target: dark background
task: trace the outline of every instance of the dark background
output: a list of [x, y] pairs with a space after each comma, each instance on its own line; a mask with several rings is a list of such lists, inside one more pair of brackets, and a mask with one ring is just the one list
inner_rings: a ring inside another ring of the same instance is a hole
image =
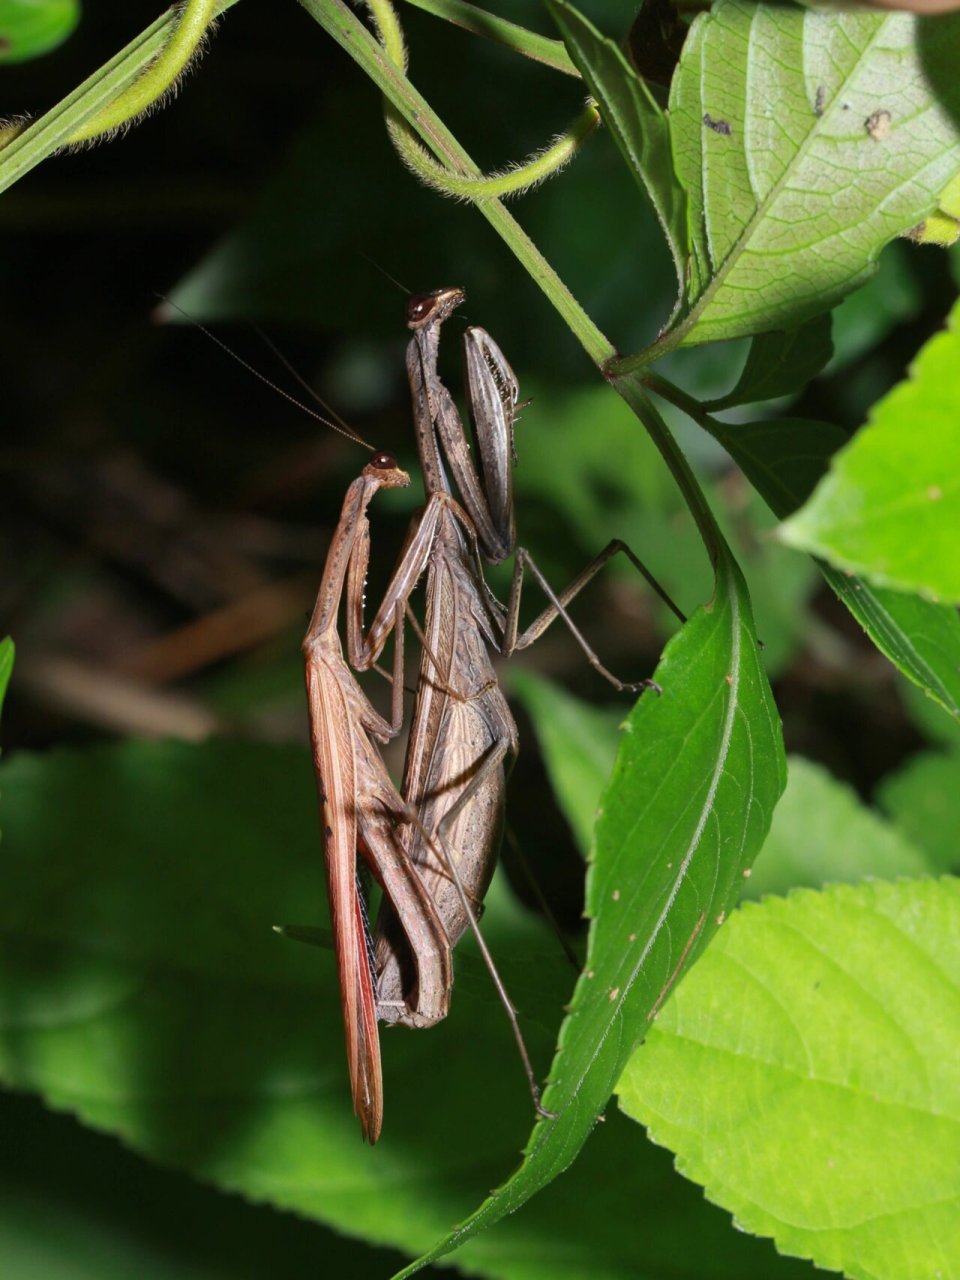
[[[563, 495], [579, 455], [567, 437], [555, 453], [541, 413], [599, 379], [544, 299], [475, 211], [421, 190], [389, 151], [375, 90], [298, 6], [245, 2], [232, 9], [176, 99], [124, 137], [47, 161], [0, 199], [0, 334], [3, 498], [0, 502], [0, 631], [14, 634], [19, 656], [2, 728], [5, 754], [128, 734], [199, 736], [211, 730], [305, 742], [298, 645], [343, 491], [364, 460], [357, 450], [272, 394], [189, 325], [154, 323], [158, 293], [174, 297], [269, 376], [300, 392], [245, 322], [256, 321], [361, 434], [413, 464], [403, 372], [403, 294], [382, 273], [412, 290], [458, 282], [469, 292], [464, 318], [491, 329], [534, 398], [517, 476], [520, 535], [559, 584], [613, 535], [629, 536], [689, 610], [710, 592], [706, 563], [663, 480], [656, 512], [625, 490], [613, 426], [607, 476], [594, 463], [603, 420], [581, 423], [594, 510], [610, 510], [610, 523], [573, 521]], [[111, 1233], [111, 1222], [206, 1275], [299, 1274], [322, 1235], [353, 1275], [367, 1256], [310, 1225], [218, 1195], [149, 1166], [26, 1099], [2, 1098], [0, 1182], [21, 1207], [24, 1237], [49, 1216]], [[771, 661], [789, 749], [819, 759], [867, 796], [878, 779], [924, 742], [890, 669], [812, 576], [779, 603], [750, 492], [710, 443], [686, 427], [682, 438], [727, 520], [735, 524], [760, 615], [767, 608]], [[650, 341], [672, 307], [670, 268], [656, 226], [607, 137], [596, 136], [569, 172], [518, 204], [517, 215], [590, 313], [624, 352]], [[577, 84], [410, 10], [404, 12], [415, 81], [483, 166], [519, 159], [574, 116], [583, 96]], [[856, 426], [946, 314], [956, 290], [941, 251], [897, 245], [886, 255], [876, 284], [842, 308], [836, 331], [840, 360], [790, 411]], [[157, 16], [152, 3], [91, 3], [77, 32], [53, 55], [0, 71], [0, 115], [41, 114]], [[528, 724], [521, 718], [524, 752], [513, 779], [510, 819], [520, 844], [550, 849], [549, 885], [562, 919], [579, 919], [580, 862], [562, 818], [547, 811], [548, 786]], [[628, 575], [610, 573], [595, 590], [583, 622], [606, 662], [621, 674], [649, 674], [669, 627]], [[612, 699], [565, 636], [555, 635], [529, 660], [574, 691], [601, 703]], [[668, 371], [693, 392], [718, 393], [736, 378], [742, 346], [687, 353]], [[397, 548], [417, 493], [385, 496], [376, 523], [374, 548]], [[619, 5], [607, 0], [583, 8], [611, 33], [624, 21]], [[536, 5], [523, 3], [508, 15], [549, 31]], [[395, 553], [385, 552], [374, 573], [385, 578]], [[455, 335], [447, 368], [458, 381]]]

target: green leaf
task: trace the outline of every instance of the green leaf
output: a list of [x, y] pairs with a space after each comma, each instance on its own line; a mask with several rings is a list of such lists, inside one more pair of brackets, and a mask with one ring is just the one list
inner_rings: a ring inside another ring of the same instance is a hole
[[[252, 1198], [309, 1214], [342, 1230], [413, 1253], [424, 1248], [508, 1168], [531, 1116], [530, 1100], [507, 1023], [484, 970], [458, 947], [456, 992], [450, 1019], [427, 1034], [383, 1034], [386, 1110], [385, 1134], [375, 1151], [363, 1146], [350, 1104], [333, 956], [277, 938], [270, 926], [287, 920], [326, 919], [320, 835], [310, 757], [305, 750], [216, 741], [205, 745], [139, 744], [35, 757], [20, 753], [2, 765], [4, 892], [0, 907], [0, 1078], [10, 1086], [31, 1090], [155, 1159]], [[535, 1062], [547, 1063], [569, 985], [568, 968], [553, 939], [494, 891], [484, 929], [518, 1008]]]
[[403, 1275], [409, 1275], [517, 1209], [571, 1164], [602, 1111], [633, 1048], [646, 1034], [651, 1017], [738, 898], [744, 874], [763, 843], [785, 776], [780, 728], [759, 657], [746, 589], [733, 561], [725, 553], [718, 568], [717, 595], [670, 640], [655, 674], [663, 694], [645, 693], [629, 718], [614, 773], [602, 803], [588, 885], [587, 912], [592, 920], [587, 961], [563, 1027], [543, 1102], [556, 1118], [537, 1122], [520, 1169], [472, 1215]]
[[[812, 9], [724, 0], [694, 22], [673, 82], [669, 114], [677, 172], [689, 200], [693, 264], [687, 309], [673, 336], [687, 345], [798, 325], [834, 305], [869, 276], [882, 246], [921, 220], [937, 206], [939, 193], [960, 169], [956, 77], [934, 85], [927, 54], [918, 47], [922, 21], [911, 14]], [[937, 26], [936, 58], [955, 66], [960, 52], [960, 22], [951, 14]]]
[[814, 318], [795, 330], [761, 333], [753, 338], [747, 358], [737, 384], [729, 393], [704, 405], [706, 411], [713, 412], [744, 404], [773, 399], [798, 392], [828, 363], [833, 351], [831, 336], [831, 317], [829, 313]]
[[[453, 1007], [449, 1021], [427, 1033], [384, 1033], [386, 1126], [376, 1150], [362, 1146], [351, 1110], [332, 956], [278, 939], [269, 927], [278, 920], [326, 915], [312, 771], [305, 750], [215, 741], [205, 745], [145, 744], [15, 757], [0, 768], [7, 832], [3, 845], [4, 893], [0, 903], [0, 1072], [6, 1083], [33, 1090], [158, 1162], [176, 1166], [202, 1180], [319, 1219], [337, 1230], [411, 1251], [427, 1248], [512, 1162], [531, 1108], [505, 1018], [476, 959], [458, 947]], [[641, 1141], [636, 1127], [615, 1114], [595, 1134], [576, 1167], [510, 1221], [466, 1245], [457, 1259], [469, 1272], [512, 1280], [635, 1279], [637, 1257], [684, 1280], [796, 1280], [806, 1273], [762, 1243], [730, 1231], [722, 1215], [672, 1172], [666, 1155]], [[554, 1045], [551, 1013], [569, 979], [557, 946], [493, 891], [483, 926], [524, 1018], [524, 1028], [537, 1062]], [[122, 1204], [127, 1173], [94, 1216], [129, 1238], [133, 1212]], [[337, 1274], [360, 1274], [345, 1245], [326, 1246], [322, 1237], [313, 1243]], [[102, 1158], [72, 1191], [71, 1204], [104, 1173]], [[63, 1173], [69, 1141], [57, 1137], [55, 1169]], [[147, 1201], [160, 1174], [144, 1165]], [[17, 1155], [18, 1187], [25, 1179], [23, 1153]], [[606, 1212], [625, 1225], [611, 1233]], [[224, 1221], [212, 1208], [199, 1221]]]
[[75, 28], [80, 18], [80, 0], [0, 0], [0, 64], [15, 63], [40, 56], [52, 50], [65, 41]]
[[914, 757], [897, 773], [885, 779], [877, 791], [877, 802], [888, 813], [898, 829], [919, 849], [924, 850], [934, 868], [943, 872], [960, 870], [960, 753], [927, 752]]
[[547, 0], [547, 6], [560, 30], [569, 53], [598, 103], [603, 120], [641, 190], [652, 204], [673, 257], [679, 287], [683, 287], [687, 258], [686, 204], [683, 193], [674, 176], [667, 117], [641, 79], [614, 42], [602, 36], [591, 23], [564, 0]]
[[733, 1214], [740, 1228], [773, 1237], [779, 1251], [811, 1258], [817, 1265], [862, 1280], [956, 1276], [960, 1249], [960, 1080], [956, 1068], [960, 1044], [956, 994], [960, 981], [960, 881], [948, 880], [835, 886], [819, 894], [805, 890], [745, 907], [731, 918], [691, 977], [677, 992], [619, 1084], [622, 1107], [677, 1154], [677, 1168]]
[[960, 525], [960, 436], [956, 429], [959, 398], [957, 369], [960, 358], [960, 307], [953, 308], [947, 329], [925, 344], [905, 380], [874, 406], [867, 424], [833, 460], [830, 471], [805, 507], [783, 525], [779, 536], [789, 544], [821, 556], [841, 570], [862, 573], [885, 586], [960, 603], [960, 544], [955, 533]]
[[544, 761], [558, 802], [585, 857], [591, 852], [599, 797], [612, 771], [617, 751], [618, 728], [625, 713], [614, 708], [598, 708], [573, 697], [549, 681], [528, 672], [513, 672], [510, 682], [511, 688], [530, 717], [535, 727]]
[[[36, 1099], [4, 1091], [0, 1097], [0, 1126], [6, 1138], [0, 1150], [0, 1272], [6, 1280], [209, 1280], [236, 1280], [269, 1275], [272, 1280], [303, 1280], [321, 1257], [327, 1275], [349, 1276], [353, 1280], [381, 1280], [396, 1258], [294, 1215], [247, 1202], [142, 1159], [109, 1138], [81, 1127], [70, 1116], [53, 1114]], [[714, 1226], [718, 1235], [729, 1228], [720, 1220]]]
[[[866, 580], [839, 571], [824, 562], [818, 564], [827, 582], [881, 651], [898, 669], [954, 717], [960, 717], [960, 620], [954, 608], [934, 604], [919, 597], [875, 586]], [[730, 425], [711, 418], [709, 427], [762, 495], [776, 515], [787, 516], [803, 502], [826, 467], [828, 458], [848, 439], [839, 427], [829, 423], [787, 419]]]
[[795, 887], [818, 888], [830, 882], [852, 883], [870, 877], [893, 879], [899, 876], [919, 877], [939, 869], [924, 856], [922, 843], [910, 844], [910, 833], [903, 834], [861, 803], [853, 789], [837, 781], [822, 767], [796, 756], [788, 758], [788, 784], [774, 815], [773, 822], [744, 894], [755, 899], [770, 893], [784, 893]]
[[837, 596], [861, 625], [879, 650], [910, 680], [955, 720], [960, 720], [960, 618], [953, 607], [935, 604], [918, 596], [874, 586], [865, 579], [842, 572], [822, 562], [818, 562], [825, 579]]
[[1, 712], [7, 688], [12, 674], [15, 652], [14, 642], [9, 636], [0, 640], [0, 710]]

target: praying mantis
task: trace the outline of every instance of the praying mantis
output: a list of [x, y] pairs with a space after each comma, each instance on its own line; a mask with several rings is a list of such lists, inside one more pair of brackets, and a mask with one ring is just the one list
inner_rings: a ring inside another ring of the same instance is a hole
[[[354, 1109], [369, 1142], [379, 1137], [383, 1108], [376, 1020], [423, 1029], [447, 1016], [452, 985], [452, 949], [467, 929], [473, 929], [513, 1028], [536, 1108], [541, 1112], [539, 1090], [514, 1010], [476, 924], [502, 837], [506, 776], [518, 749], [517, 728], [497, 680], [491, 653], [507, 655], [532, 643], [560, 615], [599, 672], [621, 691], [652, 686], [652, 681], [624, 684], [603, 667], [566, 612], [566, 605], [615, 553], [624, 552], [682, 620], [683, 616], [625, 544], [615, 540], [559, 595], [554, 594], [525, 550], [518, 550], [507, 608], [487, 589], [481, 562], [498, 563], [516, 550], [511, 475], [518, 382], [495, 341], [481, 328], [468, 329], [464, 339], [468, 389], [480, 468], [474, 466], [465, 427], [436, 369], [441, 326], [464, 298], [462, 289], [447, 288], [409, 299], [407, 369], [427, 503], [414, 522], [375, 619], [363, 634], [363, 593], [369, 556], [367, 508], [378, 489], [410, 483], [389, 455], [377, 455], [347, 492], [304, 646], [313, 751], [323, 817], [328, 885], [340, 981]], [[411, 594], [424, 574], [426, 598], [420, 669], [400, 793], [390, 781], [375, 746], [398, 734], [402, 719], [403, 631]], [[379, 717], [351, 672], [373, 668], [391, 631], [394, 635], [392, 721]], [[376, 930], [371, 940], [355, 875], [358, 854], [384, 889]], [[518, 634], [520, 592], [526, 567], [537, 579], [551, 603], [530, 627]], [[346, 588], [348, 668], [337, 629], [340, 599]], [[448, 470], [460, 496], [453, 497]]]

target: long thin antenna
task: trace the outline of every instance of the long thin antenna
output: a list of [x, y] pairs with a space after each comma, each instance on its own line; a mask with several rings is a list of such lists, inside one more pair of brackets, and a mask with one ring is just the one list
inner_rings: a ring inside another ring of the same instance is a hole
[[[265, 385], [306, 414], [329, 428], [353, 441], [371, 452], [375, 452], [375, 448], [341, 421], [335, 422], [313, 410], [270, 379], [236, 352], [213, 332], [198, 321], [171, 299], [161, 294], [155, 294], [161, 301], [178, 312], [226, 354]], [[291, 366], [287, 366], [299, 382], [303, 381]]]
[[295, 380], [325, 412], [329, 414], [342, 428], [346, 434], [353, 435], [352, 430], [334, 408], [326, 402], [265, 332], [256, 323], [250, 322], [251, 327], [258, 337]]
[[378, 262], [364, 251], [357, 249], [357, 254], [388, 280], [392, 284], [405, 294], [409, 296], [412, 291], [405, 287]]

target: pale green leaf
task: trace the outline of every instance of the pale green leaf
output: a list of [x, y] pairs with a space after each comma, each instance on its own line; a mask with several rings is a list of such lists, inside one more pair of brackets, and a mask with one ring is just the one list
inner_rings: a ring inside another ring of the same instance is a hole
[[864, 574], [884, 586], [919, 593], [936, 600], [960, 601], [960, 437], [957, 426], [960, 403], [960, 308], [954, 307], [947, 329], [925, 344], [906, 379], [873, 407], [867, 424], [833, 460], [830, 472], [804, 507], [781, 527], [780, 536], [789, 544], [821, 556], [840, 569]]
[[922, 310], [923, 300], [922, 291], [910, 257], [916, 252], [902, 240], [897, 240], [887, 246], [880, 255], [875, 273], [863, 286], [847, 296], [832, 313], [832, 331], [834, 355], [825, 371], [829, 377], [873, 349], [898, 325], [914, 320]]
[[947, 879], [839, 886], [817, 893], [807, 890], [745, 906], [726, 923], [702, 962], [674, 996], [620, 1080], [621, 1106], [676, 1154], [679, 1171], [703, 1185], [709, 1198], [729, 1210], [743, 1230], [771, 1236], [778, 1249], [859, 1280], [956, 1280], [960, 1267], [960, 881]]
[[921, 19], [905, 13], [799, 7], [724, 0], [695, 20], [671, 88], [670, 119], [677, 173], [686, 190], [690, 208], [693, 268], [687, 309], [674, 334], [688, 344], [794, 327], [832, 306], [868, 277], [883, 246], [936, 209], [940, 192], [960, 169], [956, 77], [937, 74], [960, 57], [960, 24], [954, 14], [940, 20], [934, 54], [920, 46]]
[[852, 788], [835, 780], [824, 768], [800, 757], [789, 757], [787, 786], [774, 814], [772, 826], [747, 885], [744, 895], [756, 898], [769, 893], [783, 893], [795, 887], [818, 888], [830, 882], [855, 882], [869, 877], [893, 879], [899, 876], [922, 876], [940, 869], [923, 855], [924, 844], [910, 842], [910, 833], [899, 831], [861, 803]]

